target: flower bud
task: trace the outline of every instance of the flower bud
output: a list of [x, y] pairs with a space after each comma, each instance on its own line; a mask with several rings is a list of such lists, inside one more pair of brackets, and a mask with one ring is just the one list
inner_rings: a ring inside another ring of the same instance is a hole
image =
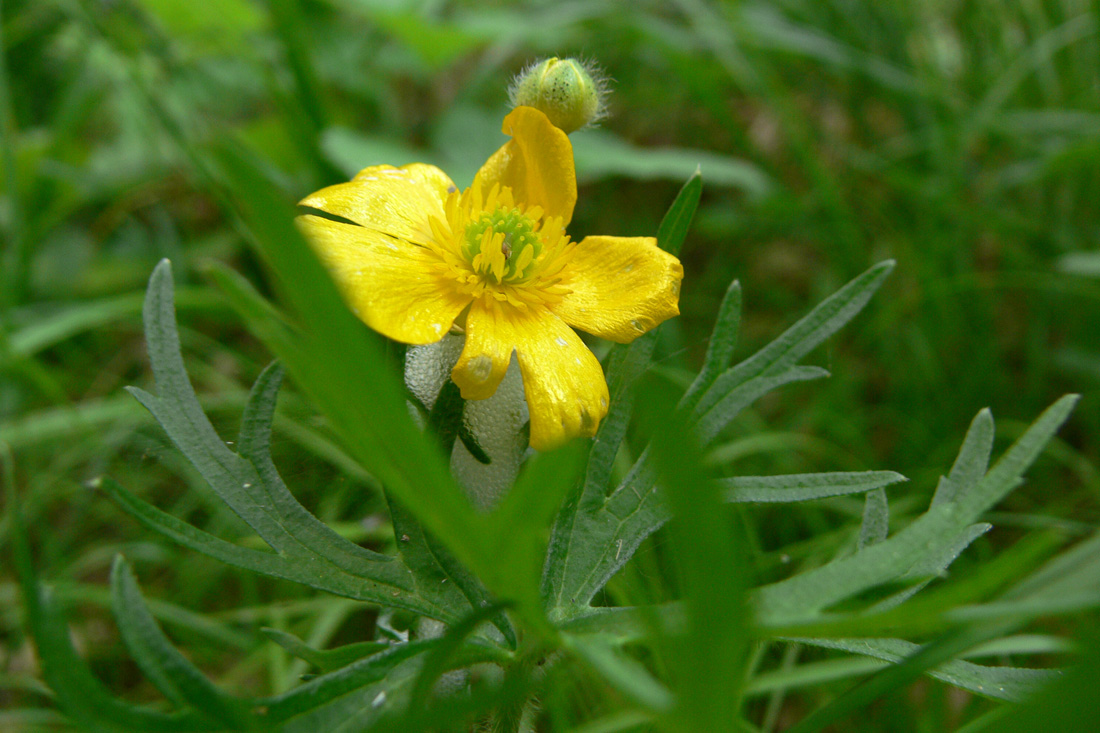
[[515, 78], [509, 93], [513, 106], [529, 106], [542, 111], [555, 126], [567, 133], [572, 132], [595, 122], [605, 115], [604, 100], [607, 92], [605, 80], [593, 64], [572, 59], [561, 59], [553, 57], [529, 66]]

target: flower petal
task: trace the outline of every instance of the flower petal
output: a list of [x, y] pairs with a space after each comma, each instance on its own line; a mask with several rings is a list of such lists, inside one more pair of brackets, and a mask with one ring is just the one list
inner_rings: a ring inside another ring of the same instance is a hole
[[451, 379], [459, 386], [463, 399], [478, 400], [486, 399], [494, 394], [503, 378], [515, 347], [513, 329], [502, 304], [487, 296], [473, 301], [469, 312], [466, 317], [466, 341], [465, 346], [452, 372]]
[[475, 394], [492, 393], [504, 375], [513, 349], [518, 356], [530, 418], [530, 445], [537, 450], [548, 450], [578, 435], [593, 436], [608, 407], [609, 394], [601, 366], [595, 356], [563, 321], [548, 311], [533, 309], [521, 310], [511, 305], [488, 299], [474, 301], [467, 318], [467, 344], [451, 376], [467, 399], [476, 399]]
[[423, 164], [414, 164], [400, 168], [384, 165], [365, 168], [352, 181], [327, 187], [303, 199], [299, 204], [339, 216], [380, 233], [414, 242], [421, 242], [429, 235], [428, 216], [444, 217], [443, 203], [448, 191], [455, 186], [444, 172], [435, 167]]
[[334, 277], [354, 313], [370, 327], [388, 337], [408, 344], [426, 344], [440, 340], [470, 301], [470, 296], [460, 294], [438, 268], [438, 257], [430, 250], [367, 228], [334, 221], [313, 215], [297, 217], [297, 224]]
[[573, 151], [567, 135], [551, 123], [544, 113], [533, 108], [521, 106], [513, 110], [503, 121], [502, 131], [513, 138], [492, 155], [475, 176], [475, 185], [480, 184], [482, 191], [488, 192], [494, 183], [510, 187], [516, 203], [541, 206], [547, 217], [561, 217], [563, 227], [570, 222], [577, 196]]
[[632, 237], [591, 236], [581, 241], [574, 250], [562, 284], [572, 290], [552, 310], [568, 324], [599, 337], [622, 343], [628, 343], [667, 319], [679, 314], [678, 301], [683, 269], [678, 259], [658, 248], [655, 239], [650, 237]]

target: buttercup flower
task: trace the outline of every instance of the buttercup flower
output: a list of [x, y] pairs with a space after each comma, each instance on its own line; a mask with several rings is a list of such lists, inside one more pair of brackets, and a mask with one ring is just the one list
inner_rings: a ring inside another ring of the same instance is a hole
[[530, 445], [543, 451], [578, 435], [592, 436], [608, 409], [609, 392], [599, 362], [570, 326], [624, 344], [677, 314], [682, 267], [676, 258], [659, 249], [653, 237], [590, 236], [574, 243], [565, 232], [577, 198], [572, 149], [566, 134], [537, 109], [519, 106], [504, 119], [503, 132], [513, 138], [488, 159], [469, 188], [460, 193], [447, 175], [434, 166], [416, 163], [399, 168], [383, 165], [364, 169], [350, 182], [327, 187], [304, 199], [300, 204], [354, 223], [309, 214], [298, 217], [299, 226], [333, 274], [351, 308], [367, 325], [392, 339], [413, 345], [438, 342], [454, 325], [465, 330], [465, 345], [451, 375], [466, 400], [486, 399], [495, 392], [515, 351], [530, 415]]

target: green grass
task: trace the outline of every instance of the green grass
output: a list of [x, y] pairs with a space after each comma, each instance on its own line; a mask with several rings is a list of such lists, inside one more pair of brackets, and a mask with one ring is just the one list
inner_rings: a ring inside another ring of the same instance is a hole
[[[122, 387], [133, 384], [155, 394], [140, 316], [144, 290], [157, 261], [171, 258], [183, 362], [214, 429], [234, 443], [252, 384], [276, 352], [290, 370], [271, 433], [271, 457], [298, 500], [342, 537], [375, 552], [396, 550], [383, 484], [501, 599], [526, 640], [507, 672], [465, 701], [471, 712], [539, 695], [542, 730], [702, 729], [724, 719], [723, 690], [753, 730], [923, 731], [1025, 726], [1042, 700], [1022, 709], [975, 692], [967, 663], [1048, 669], [1090, 658], [1099, 599], [1090, 561], [1100, 507], [1100, 289], [1096, 193], [1100, 188], [1100, 7], [1070, 0], [1017, 2], [540, 2], [506, 3], [238, 0], [185, 4], [162, 0], [5, 2], [0, 7], [0, 456], [6, 493], [0, 536], [0, 729], [69, 730], [79, 705], [149, 704], [158, 715], [168, 709], [132, 639], [150, 620], [119, 600], [139, 592], [173, 644], [230, 696], [275, 699], [322, 670], [259, 632], [269, 626], [319, 651], [386, 638], [410, 626], [410, 616], [230, 567], [158, 537], [88, 484], [105, 475], [161, 511], [251, 551], [264, 545]], [[463, 186], [498, 144], [510, 78], [535, 56], [591, 55], [615, 81], [607, 121], [573, 136], [581, 191], [571, 232], [654, 235], [683, 182], [701, 165], [703, 193], [683, 250], [682, 317], [666, 324], [643, 355], [607, 357], [646, 371], [636, 390], [640, 414], [603, 470], [621, 480], [655, 432], [655, 461], [702, 493], [669, 505], [677, 520], [640, 544], [636, 556], [593, 596], [598, 606], [653, 606], [684, 598], [684, 635], [655, 610], [562, 643], [537, 609], [538, 542], [513, 549], [499, 529], [512, 521], [547, 527], [559, 495], [539, 491], [557, 464], [535, 465], [518, 498], [489, 520], [464, 509], [430, 446], [405, 430], [397, 391], [402, 348], [370, 339], [334, 302], [279, 280], [295, 268], [294, 232], [283, 233], [285, 206], [372, 163], [435, 162]], [[1000, 457], [1045, 409], [1069, 391], [1083, 395], [1072, 416], [1010, 495], [965, 521], [994, 524], [919, 595], [892, 611], [865, 612], [918, 578], [860, 583], [838, 563], [921, 532], [939, 520], [925, 511], [982, 407], [997, 417], [985, 439]], [[860, 317], [805, 358], [832, 376], [778, 390], [745, 407], [704, 449], [658, 428], [708, 357], [712, 330], [731, 280], [741, 281], [735, 364], [756, 352], [853, 278], [886, 258], [897, 264]], [[79, 654], [112, 697], [66, 695], [36, 657], [26, 611], [40, 601], [19, 591], [15, 496], [30, 545], [29, 572], [53, 589], [41, 612], [63, 611]], [[889, 507], [849, 492], [801, 504], [719, 506], [720, 477], [894, 470], [911, 480], [885, 488]], [[343, 372], [332, 340], [300, 353], [226, 269], [330, 335], [355, 338], [369, 382]], [[831, 615], [783, 613], [750, 631], [739, 621], [744, 593], [782, 611], [786, 590], [833, 572], [850, 585]], [[920, 653], [851, 654], [854, 637], [930, 642]], [[1081, 721], [1087, 700], [1069, 678], [1056, 714]], [[438, 673], [465, 648], [461, 623], [435, 650]], [[387, 426], [368, 425], [361, 405], [389, 399]], [[568, 649], [543, 671], [528, 662], [555, 648]], [[954, 678], [921, 675], [948, 659]], [[402, 676], [415, 700], [428, 683]], [[697, 457], [678, 468], [668, 455]]]

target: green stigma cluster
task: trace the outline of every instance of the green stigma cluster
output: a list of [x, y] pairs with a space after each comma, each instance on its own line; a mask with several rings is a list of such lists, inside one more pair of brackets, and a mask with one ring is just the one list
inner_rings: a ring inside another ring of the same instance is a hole
[[564, 59], [553, 57], [530, 66], [517, 76], [510, 90], [510, 95], [513, 106], [529, 106], [542, 111], [557, 128], [569, 133], [593, 123], [605, 115], [606, 82], [593, 64], [570, 58]]
[[[461, 252], [475, 270], [498, 283], [522, 280], [528, 273], [533, 263], [542, 250], [542, 243], [531, 219], [516, 209], [498, 209], [492, 213], [486, 212], [467, 226]], [[482, 249], [487, 246], [494, 248], [487, 252]], [[487, 238], [486, 232], [493, 233]]]

